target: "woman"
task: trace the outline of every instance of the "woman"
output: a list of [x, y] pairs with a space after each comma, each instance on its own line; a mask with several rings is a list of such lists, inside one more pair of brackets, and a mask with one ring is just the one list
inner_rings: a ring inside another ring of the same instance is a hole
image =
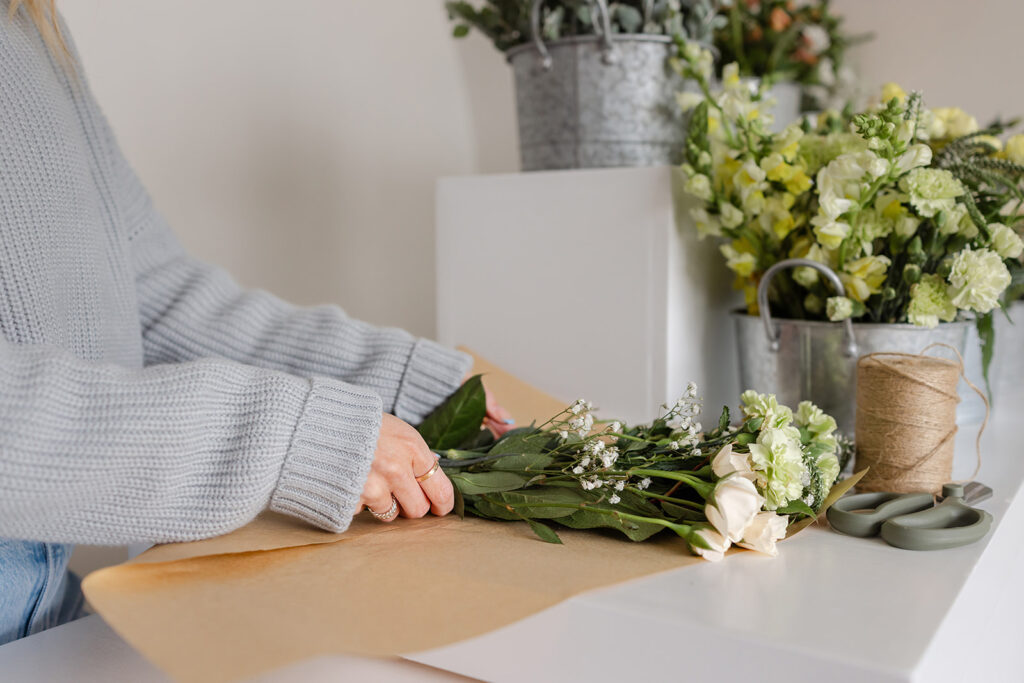
[[[453, 502], [452, 486], [413, 427], [459, 385], [470, 365], [469, 357], [394, 329], [382, 329], [349, 319], [336, 307], [297, 309], [263, 292], [240, 290], [225, 273], [186, 256], [155, 209], [120, 151], [54, 18], [53, 0], [0, 0], [0, 9], [10, 9], [0, 21], [0, 644], [76, 618], [83, 602], [76, 580], [65, 571], [72, 544], [187, 541], [221, 534], [244, 525], [266, 507], [338, 533], [364, 505], [381, 520], [449, 513]], [[500, 431], [509, 414], [489, 402], [490, 425]]]

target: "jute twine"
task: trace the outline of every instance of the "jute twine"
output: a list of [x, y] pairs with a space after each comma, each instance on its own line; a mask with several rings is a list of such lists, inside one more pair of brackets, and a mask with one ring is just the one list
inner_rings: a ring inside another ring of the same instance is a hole
[[[985, 418], [979, 430], [976, 444], [977, 462], [972, 479], [976, 476], [981, 464], [980, 440], [989, 416], [988, 398], [964, 374], [963, 360], [956, 348], [943, 344], [931, 344], [919, 354], [888, 352], [871, 353], [861, 357], [857, 365], [856, 422], [856, 453], [857, 469], [870, 468], [857, 487], [858, 491], [925, 492], [940, 494], [943, 485], [951, 481], [956, 427], [956, 409], [960, 400], [956, 389], [961, 376], [982, 398], [986, 407]], [[958, 362], [924, 354], [934, 346], [944, 346], [956, 354]]]

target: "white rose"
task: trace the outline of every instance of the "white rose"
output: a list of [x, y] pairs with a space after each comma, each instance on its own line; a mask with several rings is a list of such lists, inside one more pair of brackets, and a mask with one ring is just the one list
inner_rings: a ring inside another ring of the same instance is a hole
[[712, 470], [717, 477], [723, 478], [733, 474], [754, 481], [755, 475], [749, 463], [748, 455], [734, 452], [732, 448], [732, 444], [725, 444], [718, 452], [713, 459], [712, 464]]
[[760, 512], [755, 517], [745, 531], [739, 546], [772, 556], [777, 556], [776, 542], [785, 537], [788, 524], [788, 516], [779, 515], [774, 512]]
[[695, 544], [691, 545], [692, 550], [699, 556], [709, 561], [716, 562], [722, 560], [725, 553], [732, 544], [720, 534], [713, 530], [709, 529], [700, 529], [694, 532], [697, 535], [711, 547], [709, 548], [704, 548]]
[[746, 529], [764, 504], [764, 499], [758, 492], [753, 482], [742, 477], [733, 476], [720, 480], [717, 484], [712, 498], [714, 502], [707, 505], [705, 511], [708, 520], [723, 537], [734, 543], [741, 540]]

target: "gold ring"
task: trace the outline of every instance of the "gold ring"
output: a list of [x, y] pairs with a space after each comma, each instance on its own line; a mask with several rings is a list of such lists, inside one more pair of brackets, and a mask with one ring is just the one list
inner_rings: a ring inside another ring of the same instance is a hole
[[369, 508], [367, 508], [374, 517], [380, 521], [387, 522], [393, 521], [398, 516], [399, 508], [398, 501], [392, 493], [391, 500], [391, 505], [387, 511], [379, 513]]
[[432, 466], [427, 472], [422, 475], [416, 476], [415, 478], [417, 482], [422, 483], [428, 479], [436, 473], [440, 468], [439, 461], [435, 461]]

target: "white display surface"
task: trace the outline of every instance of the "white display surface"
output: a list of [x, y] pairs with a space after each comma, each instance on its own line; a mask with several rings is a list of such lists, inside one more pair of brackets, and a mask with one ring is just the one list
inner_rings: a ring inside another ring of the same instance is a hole
[[[1024, 561], [1023, 459], [1020, 455], [1018, 414], [1024, 405], [1024, 390], [1004, 397], [983, 442], [985, 462], [978, 479], [995, 488], [995, 496], [979, 505], [994, 515], [994, 531], [975, 545], [943, 551], [913, 552], [891, 548], [879, 540], [846, 537], [824, 529], [810, 529], [781, 545], [780, 557], [773, 559], [743, 551], [719, 563], [687, 567], [585, 594], [503, 629], [449, 647], [409, 656], [412, 660], [458, 674], [495, 681], [611, 681], [676, 678], [694, 680], [755, 680], [788, 683], [908, 681], [998, 683], [1024, 680], [1019, 654], [1024, 638], [1019, 616], [1024, 612], [1024, 585], [1018, 580]], [[151, 681], [166, 680], [95, 616], [0, 647], [0, 680]], [[312, 659], [260, 677], [260, 681], [321, 681], [353, 678], [378, 681], [445, 680], [448, 674], [409, 662], [393, 662], [337, 656]], [[962, 430], [957, 439], [957, 475], [968, 475], [973, 466], [973, 434]]]

